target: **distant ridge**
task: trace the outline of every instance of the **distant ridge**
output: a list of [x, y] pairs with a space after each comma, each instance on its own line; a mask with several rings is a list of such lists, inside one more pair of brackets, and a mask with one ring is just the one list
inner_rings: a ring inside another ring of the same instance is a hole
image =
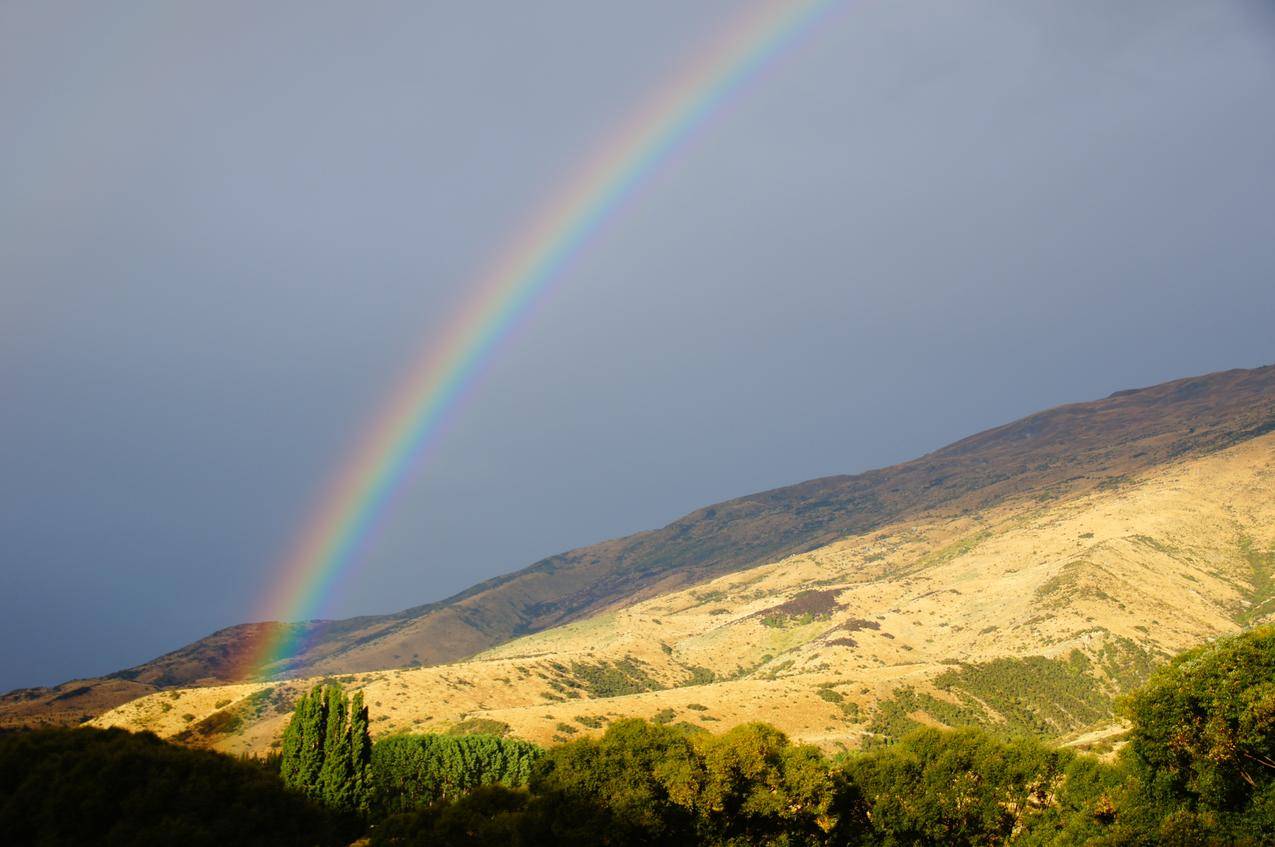
[[[971, 436], [912, 461], [855, 475], [830, 476], [742, 497], [700, 509], [664, 527], [555, 555], [518, 571], [480, 583], [448, 599], [387, 615], [300, 624], [256, 623], [230, 627], [152, 661], [99, 680], [78, 681], [50, 689], [25, 689], [0, 699], [0, 723], [70, 722], [159, 688], [232, 682], [239, 660], [279, 626], [303, 627], [303, 650], [287, 663], [269, 669], [274, 675], [335, 674], [456, 661], [521, 636], [821, 546], [915, 516], [969, 514], [1022, 496], [1055, 499], [1079, 495], [1180, 457], [1207, 454], [1275, 430], [1275, 365], [1181, 379], [1145, 388], [1118, 391], [1102, 400], [1059, 406]], [[79, 690], [74, 708], [67, 707], [66, 694]]]

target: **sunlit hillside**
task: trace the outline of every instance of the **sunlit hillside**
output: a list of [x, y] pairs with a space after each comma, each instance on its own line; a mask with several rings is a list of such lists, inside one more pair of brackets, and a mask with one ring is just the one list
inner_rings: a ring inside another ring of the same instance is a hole
[[[1112, 724], [1112, 697], [1138, 682], [1168, 653], [1275, 617], [1275, 434], [1265, 434], [1205, 455], [1184, 458], [1068, 496], [1036, 490], [963, 515], [921, 516], [506, 643], [462, 663], [341, 675], [348, 687], [365, 689], [376, 733], [482, 725], [543, 743], [598, 731], [616, 717], [634, 715], [719, 729], [758, 718], [826, 748], [871, 745], [915, 725], [974, 723], [1054, 737], [1074, 737]], [[319, 677], [276, 683], [253, 683], [159, 692], [116, 708], [93, 722], [100, 726], [123, 726], [229, 751], [266, 751], [276, 744], [293, 699]]]
[[[1209, 456], [1275, 430], [1275, 366], [1192, 377], [1046, 410], [961, 440], [909, 462], [857, 474], [824, 477], [707, 506], [659, 528], [565, 552], [476, 585], [450, 598], [384, 615], [294, 623], [260, 622], [228, 627], [150, 661], [97, 678], [0, 695], [0, 726], [75, 725], [155, 691], [285, 678], [362, 675], [394, 669], [445, 665], [467, 660], [533, 633], [554, 630], [686, 591], [702, 595], [708, 583], [785, 560], [819, 562], [820, 595], [803, 597], [793, 610], [818, 620], [795, 627], [774, 620], [767, 637], [782, 652], [813, 633], [833, 615], [832, 585], [873, 575], [894, 580], [948, 543], [968, 552], [1004, 531], [1005, 521], [1035, 509], [1121, 491], [1174, 465]], [[678, 678], [672, 655], [688, 665], [727, 657], [727, 665], [706, 664], [719, 679], [775, 650], [736, 657], [733, 645], [740, 628], [723, 629], [745, 597], [737, 596], [700, 629], [691, 613], [676, 616], [705, 646], [679, 642], [669, 621], [659, 630], [625, 628], [636, 643], [666, 642], [674, 653], [655, 656], [645, 673], [664, 685]], [[290, 656], [262, 667], [253, 661], [282, 628], [289, 629]], [[1091, 557], [1064, 577], [1085, 585], [1098, 578]], [[719, 655], [712, 654], [708, 632], [732, 635]], [[824, 572], [846, 555], [854, 565], [849, 571]], [[773, 586], [776, 598], [797, 592], [796, 583]], [[942, 578], [927, 572], [913, 580]]]

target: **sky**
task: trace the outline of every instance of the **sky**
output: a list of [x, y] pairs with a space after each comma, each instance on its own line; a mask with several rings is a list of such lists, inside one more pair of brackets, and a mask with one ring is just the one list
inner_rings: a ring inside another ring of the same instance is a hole
[[[737, 93], [600, 229], [491, 361], [443, 440], [382, 516], [374, 539], [321, 613], [329, 617], [388, 612], [437, 599], [566, 549], [662, 525], [699, 506], [804, 479], [889, 465], [1039, 409], [1192, 374], [1275, 362], [1275, 14], [1264, 0], [863, 0], [845, 3]], [[0, 690], [96, 675], [136, 664], [255, 614], [308, 513], [423, 341], [449, 327], [485, 265], [646, 97], [693, 59], [747, 2], [424, 2], [58, 2], [0, 1]]]

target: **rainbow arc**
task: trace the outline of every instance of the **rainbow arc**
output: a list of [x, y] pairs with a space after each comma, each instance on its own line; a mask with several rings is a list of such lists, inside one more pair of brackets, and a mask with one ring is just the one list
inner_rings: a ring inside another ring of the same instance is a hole
[[[698, 59], [651, 97], [498, 254], [488, 271], [468, 286], [475, 293], [441, 337], [429, 340], [406, 370], [406, 374], [332, 479], [280, 567], [280, 577], [264, 603], [261, 620], [304, 621], [317, 615], [339, 578], [348, 577], [361, 548], [395, 493], [434, 447], [445, 422], [500, 345], [530, 307], [561, 275], [562, 268], [621, 205], [668, 156], [742, 87], [837, 5], [836, 0], [761, 0], [722, 32]], [[247, 659], [249, 673], [275, 664], [293, 655], [303, 627], [281, 627]]]

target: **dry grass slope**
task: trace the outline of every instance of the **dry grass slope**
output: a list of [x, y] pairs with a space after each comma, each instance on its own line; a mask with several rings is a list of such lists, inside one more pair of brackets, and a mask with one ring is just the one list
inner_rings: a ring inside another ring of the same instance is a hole
[[[1180, 380], [1091, 402], [1059, 407], [971, 437], [915, 461], [854, 476], [834, 476], [740, 498], [700, 510], [660, 529], [572, 551], [476, 586], [448, 600], [389, 615], [291, 625], [304, 629], [303, 648], [291, 663], [271, 669], [273, 675], [335, 675], [453, 662], [524, 636], [829, 545], [847, 537], [862, 538], [912, 522], [935, 526], [945, 520], [997, 513], [1028, 498], [1044, 505], [1115, 488], [1168, 462], [1208, 455], [1275, 429], [1275, 366]], [[243, 656], [253, 654], [257, 643], [283, 624], [265, 623], [231, 627], [150, 662], [103, 678], [77, 681], [53, 688], [20, 690], [0, 697], [0, 725], [77, 722], [152, 690], [242, 681]], [[1259, 545], [1249, 549], [1253, 604], [1241, 613], [1254, 620], [1275, 604], [1270, 561]], [[1075, 560], [1056, 576], [1050, 591], [1087, 593], [1101, 600], [1102, 564]], [[906, 565], [919, 573], [974, 549], [984, 537], [972, 531]], [[830, 647], [857, 645], [853, 635], [838, 635]]]
[[[1275, 528], [1275, 434], [1264, 434], [1207, 452], [1186, 452], [1139, 473], [1125, 472], [1053, 497], [1034, 492], [994, 498], [979, 509], [933, 509], [799, 553], [669, 591], [496, 646], [461, 663], [337, 675], [348, 687], [364, 689], [378, 733], [448, 729], [463, 721], [486, 720], [528, 739], [547, 743], [601, 730], [611, 719], [634, 715], [719, 729], [758, 718], [827, 749], [876, 744], [914, 725], [967, 723], [1069, 738], [1081, 746], [1110, 744], [1111, 696], [1138, 682], [1158, 659], [1207, 639], [1275, 618], [1271, 581]], [[94, 723], [141, 729], [230, 751], [265, 751], [276, 743], [295, 695], [325, 676], [283, 682], [238, 684], [155, 693], [111, 710]]]

